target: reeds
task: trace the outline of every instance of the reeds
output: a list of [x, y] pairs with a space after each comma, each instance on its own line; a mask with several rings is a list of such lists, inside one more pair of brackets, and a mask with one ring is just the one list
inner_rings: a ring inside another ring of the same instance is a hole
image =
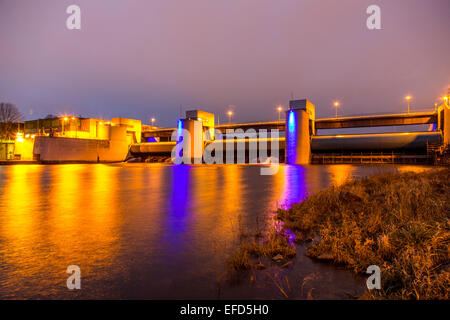
[[450, 285], [450, 168], [430, 170], [420, 173], [384, 174], [350, 181], [340, 186], [333, 186], [309, 197], [304, 201], [294, 205], [288, 210], [278, 209], [276, 217], [282, 224], [275, 224], [262, 237], [260, 230], [253, 234], [248, 231], [241, 232], [239, 249], [234, 252], [229, 260], [229, 269], [236, 271], [266, 268], [261, 262], [262, 257], [270, 258], [264, 263], [272, 263], [281, 267], [297, 253], [288, 234], [294, 232], [296, 242], [311, 242], [306, 255], [317, 259], [343, 265], [357, 273], [365, 273], [369, 265], [378, 265], [381, 270], [381, 289], [368, 291], [360, 298], [373, 299], [449, 299]]
[[344, 265], [358, 273], [364, 273], [369, 265], [378, 265], [381, 269], [382, 289], [369, 291], [362, 298], [405, 299], [448, 299], [450, 289], [450, 259], [449, 255], [450, 235], [450, 169], [437, 169], [419, 173], [385, 174], [352, 181], [338, 187], [334, 186], [309, 197], [304, 201], [287, 210], [278, 209], [278, 218], [284, 222], [284, 228], [294, 231], [298, 241], [303, 241], [316, 237], [307, 252], [308, 256], [325, 260]]

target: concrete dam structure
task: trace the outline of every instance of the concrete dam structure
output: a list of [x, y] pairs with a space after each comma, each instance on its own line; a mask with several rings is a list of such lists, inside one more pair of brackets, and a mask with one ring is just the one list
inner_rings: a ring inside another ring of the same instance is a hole
[[[24, 122], [24, 132], [18, 132], [16, 141], [11, 141], [1, 149], [7, 160], [23, 160], [47, 163], [82, 162], [119, 162], [128, 160], [158, 162], [163, 158], [165, 162], [176, 163], [260, 163], [283, 162], [290, 164], [326, 163], [405, 162], [434, 162], [449, 158], [450, 128], [450, 107], [445, 103], [434, 110], [422, 112], [316, 119], [315, 107], [309, 100], [291, 100], [284, 121], [275, 121], [216, 125], [214, 114], [200, 110], [187, 110], [185, 119], [178, 119], [176, 128], [159, 128], [141, 124], [142, 121], [124, 118], [100, 119], [67, 117], [35, 120]], [[318, 131], [338, 129], [403, 126], [409, 125], [428, 125], [433, 127], [433, 131], [417, 132], [357, 134], [318, 135]]]
[[[212, 138], [205, 135], [205, 128], [209, 131], [215, 130], [224, 133], [228, 130], [248, 132], [252, 130], [256, 131], [267, 130], [278, 130], [280, 134], [277, 138], [270, 138], [271, 142], [277, 139], [277, 147], [280, 153], [278, 160], [290, 164], [324, 163], [326, 161], [334, 163], [341, 161], [362, 163], [366, 161], [381, 162], [426, 162], [435, 161], [438, 157], [447, 154], [450, 137], [450, 109], [445, 103], [435, 110], [423, 112], [317, 119], [315, 117], [315, 106], [309, 101], [304, 99], [290, 101], [289, 109], [286, 113], [286, 121], [277, 121], [219, 125], [212, 128], [210, 119], [208, 125], [204, 125], [205, 121], [200, 117], [196, 116], [195, 111], [188, 111], [186, 119], [180, 119], [178, 128], [173, 128], [149, 130], [142, 133], [143, 140], [152, 139], [158, 142], [135, 144], [130, 147], [130, 155], [134, 157], [145, 157], [156, 155], [170, 157], [172, 150], [178, 145], [179, 151], [186, 148], [190, 150], [190, 160], [194, 163], [200, 163], [202, 153], [211, 145], [223, 145], [219, 148], [225, 150], [231, 149], [236, 151], [236, 145], [241, 141], [246, 152], [250, 151], [252, 143], [258, 143], [267, 138], [259, 135], [246, 134], [243, 139], [225, 134]], [[330, 135], [317, 135], [317, 130], [328, 129], [403, 126], [409, 125], [430, 125], [434, 126], [434, 131], [389, 133]], [[249, 154], [245, 154], [245, 162], [251, 162], [256, 159], [260, 163], [265, 161], [261, 157]], [[185, 127], [190, 134], [186, 140], [179, 131]], [[262, 147], [270, 153], [273, 144], [269, 143]]]

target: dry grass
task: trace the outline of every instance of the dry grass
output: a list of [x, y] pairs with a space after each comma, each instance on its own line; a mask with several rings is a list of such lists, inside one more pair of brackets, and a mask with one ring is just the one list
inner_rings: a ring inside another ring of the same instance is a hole
[[295, 205], [288, 210], [278, 209], [278, 218], [285, 222], [284, 228], [294, 231], [299, 241], [317, 238], [307, 252], [308, 256], [319, 258], [324, 257], [336, 263], [342, 264], [358, 273], [364, 273], [369, 265], [378, 265], [381, 269], [382, 289], [369, 291], [364, 298], [403, 299], [449, 299], [450, 277], [450, 259], [449, 255], [450, 235], [450, 169], [437, 169], [419, 173], [385, 174], [349, 182], [339, 187], [334, 186], [309, 197], [303, 202]]
[[240, 245], [236, 251], [231, 256], [228, 261], [229, 268], [234, 271], [245, 271], [262, 265], [260, 261], [261, 258], [273, 258], [280, 254], [283, 258], [279, 261], [280, 263], [295, 256], [296, 252], [296, 246], [289, 242], [288, 237], [281, 231], [273, 229], [264, 234], [259, 231], [252, 234], [248, 231], [244, 231], [240, 236]]

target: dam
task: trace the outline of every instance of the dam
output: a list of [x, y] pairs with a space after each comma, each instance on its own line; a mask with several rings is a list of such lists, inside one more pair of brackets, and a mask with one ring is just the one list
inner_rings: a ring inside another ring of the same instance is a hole
[[[171, 157], [172, 152], [177, 145], [183, 145], [196, 155], [190, 158], [199, 158], [207, 146], [222, 144], [225, 151], [232, 146], [232, 150], [237, 150], [236, 145], [241, 141], [246, 152], [245, 163], [254, 163], [256, 158], [248, 154], [253, 143], [268, 142], [264, 148], [270, 151], [273, 140], [277, 140], [279, 151], [279, 161], [291, 164], [326, 163], [433, 163], [448, 158], [450, 135], [450, 109], [445, 103], [434, 110], [418, 112], [315, 119], [315, 106], [309, 100], [291, 100], [285, 121], [255, 122], [217, 125], [213, 129], [214, 116], [208, 113], [209, 118], [206, 122], [205, 113], [198, 117], [195, 111], [188, 111], [185, 119], [180, 119], [179, 124], [186, 122], [197, 123], [197, 128], [189, 127], [189, 147], [177, 133], [181, 127], [142, 130], [142, 143], [131, 145], [129, 156], [138, 158]], [[413, 125], [429, 125], [432, 131], [391, 132], [386, 133], [318, 135], [318, 131], [323, 130], [403, 126], [407, 127]], [[215, 139], [205, 132], [217, 131]], [[240, 137], [226, 132], [244, 132]], [[264, 164], [265, 160], [257, 156], [256, 162]], [[272, 132], [278, 132], [277, 137], [269, 137]], [[196, 152], [192, 147], [195, 143], [198, 147]], [[262, 131], [264, 136], [259, 136]]]
[[[284, 121], [276, 121], [216, 124], [215, 114], [200, 110], [191, 110], [186, 112], [185, 118], [177, 120], [175, 127], [163, 128], [142, 124], [140, 120], [122, 118], [100, 119], [67, 117], [26, 121], [23, 126], [23, 132], [19, 132], [15, 141], [2, 142], [0, 150], [0, 160], [16, 161], [32, 161], [41, 163], [92, 162], [111, 162], [134, 161], [181, 163], [276, 163], [298, 164], [321, 163], [437, 163], [448, 162], [450, 137], [450, 109], [447, 103], [433, 109], [418, 112], [352, 116], [329, 118], [316, 118], [315, 106], [307, 99], [291, 100]], [[406, 132], [334, 134], [334, 130], [340, 129], [398, 127], [407, 128]], [[428, 131], [408, 131], [409, 126], [428, 125]], [[205, 152], [209, 154], [209, 162], [204, 157]], [[325, 130], [327, 134], [319, 134]]]

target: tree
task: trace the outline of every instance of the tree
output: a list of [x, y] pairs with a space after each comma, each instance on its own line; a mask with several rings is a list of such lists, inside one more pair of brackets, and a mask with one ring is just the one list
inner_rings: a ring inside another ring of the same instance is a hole
[[6, 103], [0, 103], [0, 139], [9, 140], [14, 139], [15, 136], [18, 129], [18, 122], [22, 121], [24, 118], [22, 114], [14, 104]]

